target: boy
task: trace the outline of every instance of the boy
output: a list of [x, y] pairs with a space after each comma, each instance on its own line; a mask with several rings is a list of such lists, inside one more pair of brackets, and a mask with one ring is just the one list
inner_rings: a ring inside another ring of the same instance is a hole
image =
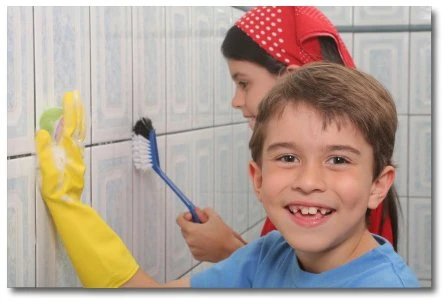
[[382, 202], [390, 204], [389, 209], [397, 210], [397, 196], [393, 188], [395, 170], [391, 162], [397, 125], [397, 116], [395, 106], [389, 93], [373, 78], [356, 70], [332, 63], [322, 62], [301, 67], [278, 84], [261, 102], [252, 137], [249, 145], [253, 161], [250, 165], [250, 174], [257, 197], [262, 202], [267, 214], [278, 230], [243, 249], [232, 257], [191, 278], [192, 287], [342, 287], [419, 287], [418, 280], [387, 240], [368, 231], [366, 221], [369, 211], [376, 208]]

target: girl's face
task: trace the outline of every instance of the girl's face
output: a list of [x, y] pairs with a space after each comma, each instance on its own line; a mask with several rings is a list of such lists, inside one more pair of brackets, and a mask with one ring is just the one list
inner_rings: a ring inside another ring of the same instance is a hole
[[[255, 190], [266, 211], [267, 215], [297, 253], [298, 257], [304, 268], [310, 271], [323, 271], [343, 264], [374, 247], [376, 243], [366, 228], [365, 215], [367, 208], [375, 209], [386, 195], [387, 189], [379, 179], [373, 180], [373, 149], [350, 121], [344, 121], [339, 129], [334, 121], [322, 130], [323, 121], [315, 109], [300, 102], [298, 106], [287, 106], [282, 115], [269, 121], [262, 152], [262, 165], [251, 164], [250, 171]], [[392, 184], [393, 178], [386, 184]]]
[[268, 70], [256, 64], [246, 61], [241, 61], [230, 59], [227, 60], [231, 76], [236, 86], [235, 94], [232, 100], [232, 107], [241, 110], [243, 115], [249, 122], [249, 126], [252, 130], [258, 110], [258, 105], [262, 99], [276, 83], [278, 77], [268, 72]]

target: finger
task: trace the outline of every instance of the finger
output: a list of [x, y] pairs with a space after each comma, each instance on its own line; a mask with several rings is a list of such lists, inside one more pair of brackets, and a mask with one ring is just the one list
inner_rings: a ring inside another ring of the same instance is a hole
[[176, 221], [177, 225], [180, 227], [182, 234], [183, 232], [183, 238], [188, 232], [188, 227], [192, 222], [192, 217], [190, 213], [189, 212], [185, 212], [180, 214], [179, 214], [176, 219]]
[[205, 215], [207, 216], [206, 220], [210, 219], [208, 218], [215, 217], [220, 218], [219, 214], [215, 212], [212, 208], [204, 208], [202, 211], [204, 214]]
[[203, 223], [207, 222], [209, 218], [207, 214], [199, 208], [197, 207], [196, 206], [195, 210], [198, 217], [201, 222], [202, 223]]
[[78, 146], [70, 136], [63, 136], [58, 144], [62, 145], [63, 149], [65, 150], [67, 159], [68, 159], [73, 162], [78, 162], [83, 163], [83, 147]]
[[63, 132], [63, 136], [67, 137], [71, 137], [73, 134], [76, 128], [76, 109], [74, 105], [74, 101], [72, 92], [68, 92], [64, 94], [63, 99], [63, 113], [64, 123]]
[[239, 233], [235, 232], [233, 232], [234, 236], [244, 244], [246, 245], [247, 243], [241, 236]]
[[73, 95], [74, 103], [76, 114], [76, 131], [77, 139], [79, 140], [79, 144], [83, 143], [84, 140], [86, 135], [85, 122], [85, 117], [83, 104], [79, 91], [72, 91]]

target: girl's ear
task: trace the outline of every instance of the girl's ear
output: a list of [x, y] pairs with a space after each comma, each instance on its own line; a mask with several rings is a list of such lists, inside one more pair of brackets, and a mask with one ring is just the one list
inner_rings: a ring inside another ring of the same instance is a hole
[[289, 73], [294, 71], [299, 68], [301, 67], [299, 65], [291, 64], [290, 66], [289, 64], [286, 68], [286, 73]]
[[256, 162], [252, 161], [250, 161], [249, 166], [249, 173], [254, 190], [256, 194], [258, 200], [261, 201], [261, 196], [262, 178], [261, 169]]
[[395, 174], [395, 168], [392, 166], [386, 166], [378, 177], [374, 181], [372, 185], [371, 192], [368, 202], [368, 209], [376, 209], [382, 201], [383, 201], [394, 182]]

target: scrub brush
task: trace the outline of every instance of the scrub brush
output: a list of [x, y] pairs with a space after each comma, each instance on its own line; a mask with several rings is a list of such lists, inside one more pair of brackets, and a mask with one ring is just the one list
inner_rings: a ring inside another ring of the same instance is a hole
[[201, 223], [196, 212], [194, 205], [186, 196], [163, 171], [160, 166], [155, 129], [153, 128], [151, 120], [149, 118], [143, 117], [137, 121], [133, 128], [132, 145], [134, 165], [136, 169], [144, 172], [153, 169], [158, 174], [180, 199], [188, 209], [192, 215], [193, 222]]

